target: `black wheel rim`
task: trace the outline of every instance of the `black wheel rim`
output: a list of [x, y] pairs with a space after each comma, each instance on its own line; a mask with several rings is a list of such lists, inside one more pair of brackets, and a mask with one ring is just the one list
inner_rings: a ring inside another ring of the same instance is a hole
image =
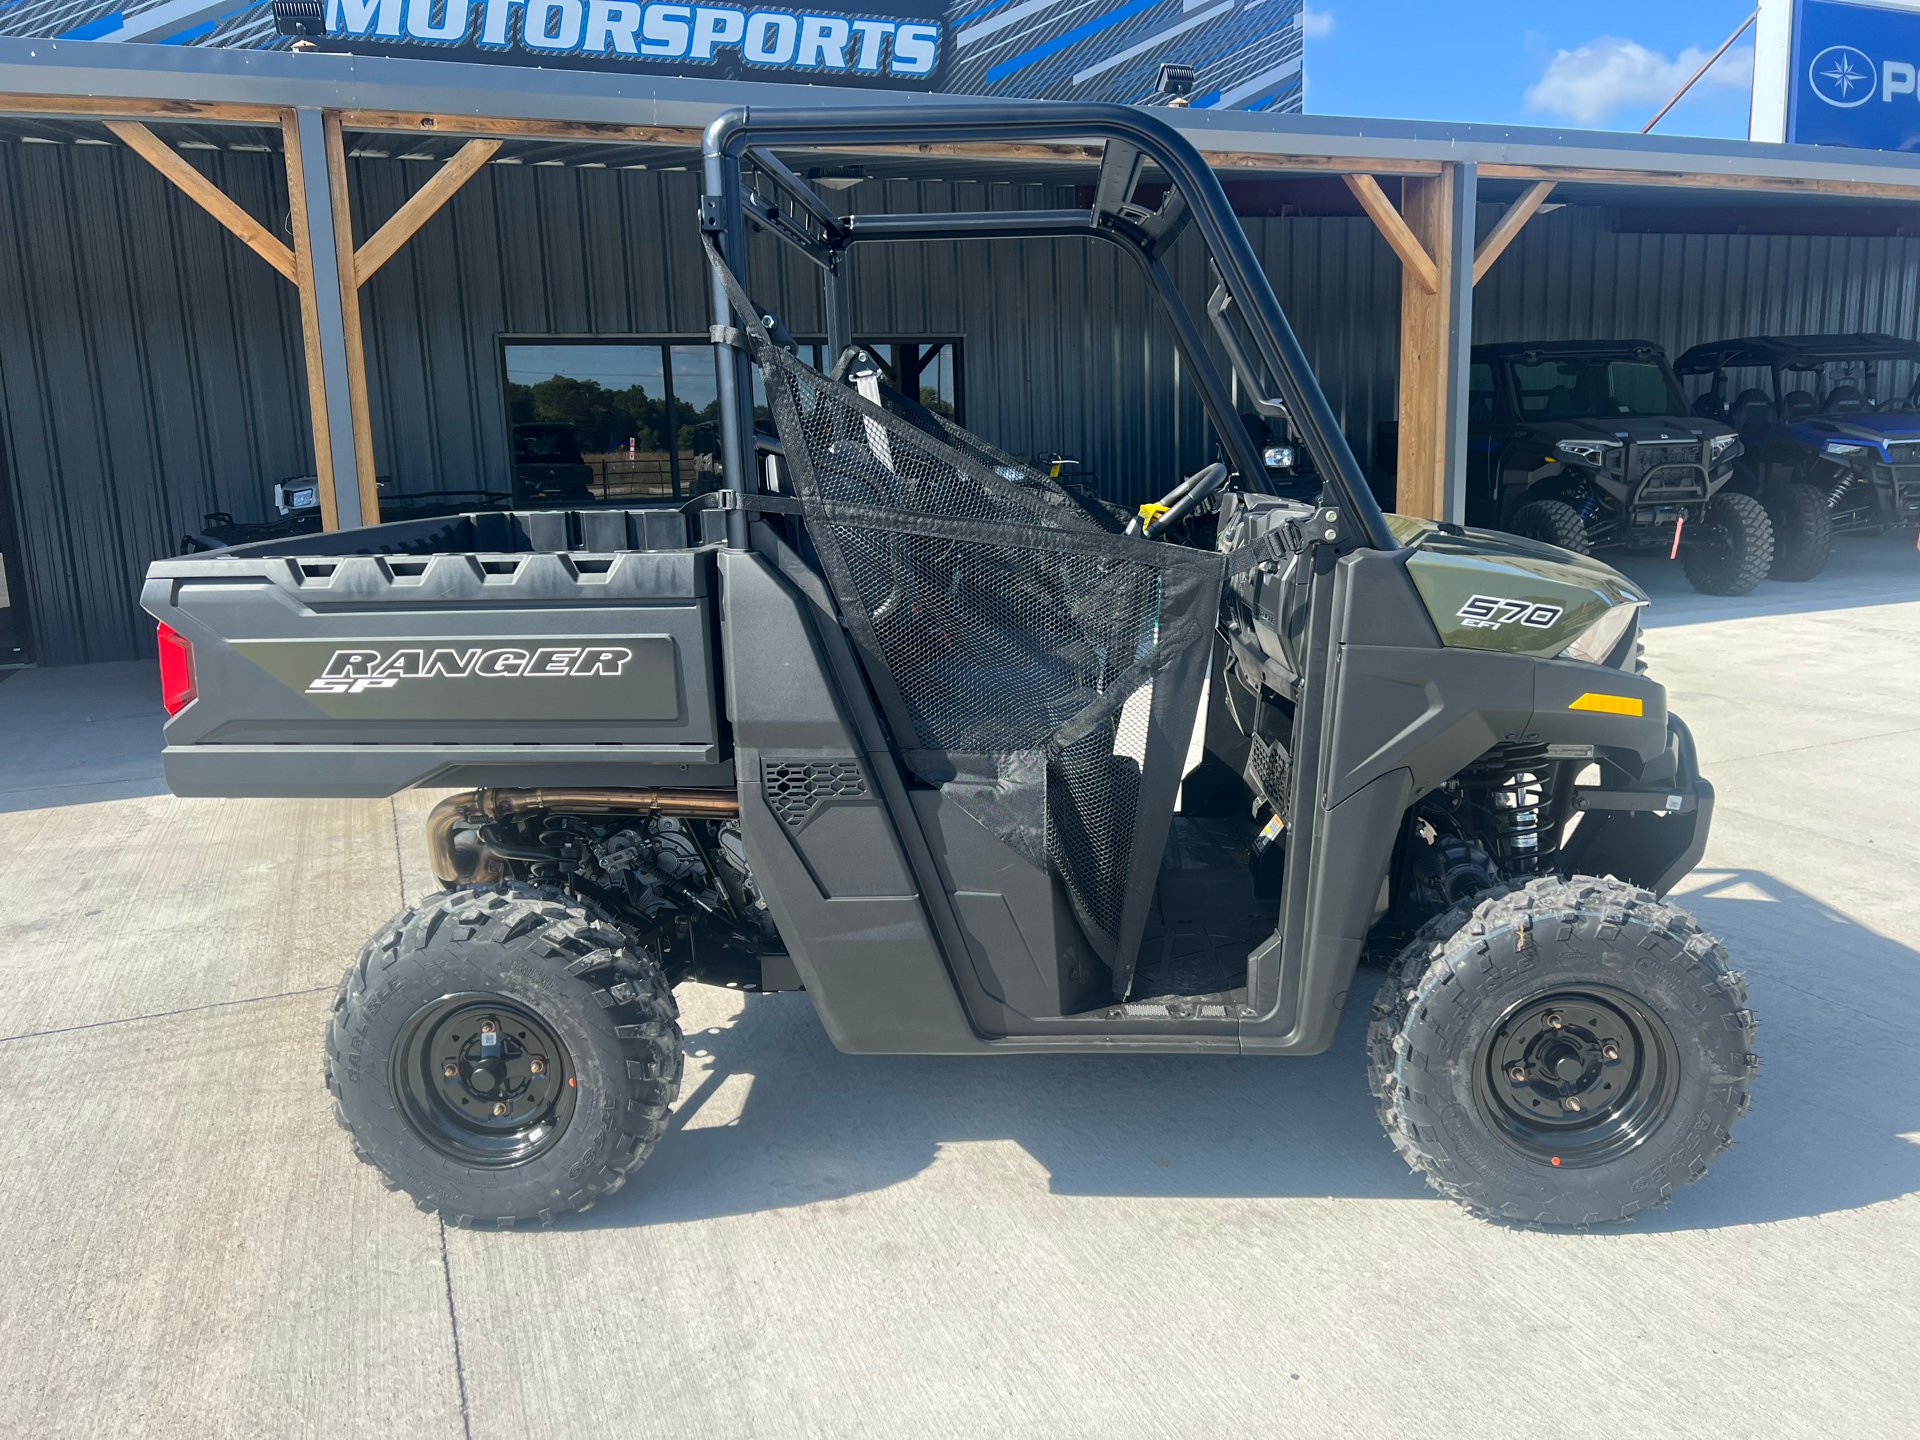
[[554, 1029], [530, 1008], [497, 995], [470, 993], [445, 996], [421, 1008], [402, 1028], [392, 1053], [393, 1091], [407, 1126], [431, 1148], [472, 1168], [504, 1168], [529, 1162], [553, 1147], [564, 1133], [573, 1113], [578, 1087], [570, 1056]]
[[1667, 1025], [1631, 996], [1607, 987], [1582, 987], [1559, 990], [1515, 1004], [1502, 1016], [1483, 1043], [1475, 1068], [1475, 1097], [1487, 1121], [1505, 1143], [1537, 1162], [1557, 1167], [1582, 1168], [1608, 1163], [1643, 1143], [1670, 1116], [1679, 1093], [1679, 1054]]

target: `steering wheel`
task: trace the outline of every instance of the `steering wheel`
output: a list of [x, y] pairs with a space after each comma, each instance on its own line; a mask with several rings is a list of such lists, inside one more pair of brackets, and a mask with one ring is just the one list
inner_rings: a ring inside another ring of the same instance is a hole
[[1229, 473], [1225, 464], [1216, 461], [1183, 480], [1158, 501], [1141, 507], [1139, 512], [1128, 524], [1125, 534], [1153, 539], [1180, 522], [1200, 504], [1224, 485]]

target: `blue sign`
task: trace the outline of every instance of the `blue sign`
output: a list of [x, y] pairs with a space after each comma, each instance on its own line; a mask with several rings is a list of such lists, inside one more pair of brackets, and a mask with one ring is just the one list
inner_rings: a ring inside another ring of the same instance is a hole
[[[1188, 103], [1195, 109], [1297, 112], [1302, 109], [1305, 18], [1302, 0], [814, 0], [666, 0], [324, 0], [325, 36], [316, 38], [321, 50], [455, 61], [1024, 98], [1165, 103], [1156, 85], [1162, 62], [1191, 65], [1197, 73]], [[246, 49], [286, 47], [268, 0], [0, 0], [0, 36]]]
[[1786, 140], [1793, 142], [1888, 150], [1920, 150], [1920, 12], [1841, 0], [1795, 0], [1790, 62]]
[[403, 46], [434, 45], [467, 49], [461, 58], [515, 60], [521, 63], [664, 64], [677, 74], [867, 85], [914, 82], [924, 89], [943, 58], [941, 15], [887, 15], [614, 0], [328, 0], [325, 13], [328, 38], [360, 53], [406, 53]]

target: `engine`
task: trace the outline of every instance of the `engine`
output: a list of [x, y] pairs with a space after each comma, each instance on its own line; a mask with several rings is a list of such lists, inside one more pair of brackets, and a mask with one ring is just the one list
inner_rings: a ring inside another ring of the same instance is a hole
[[436, 876], [447, 886], [512, 880], [561, 891], [618, 924], [658, 956], [674, 984], [691, 977], [749, 988], [759, 986], [762, 957], [785, 953], [778, 930], [751, 872], [733, 798], [708, 792], [616, 791], [480, 791], [450, 797], [435, 808], [428, 826]]

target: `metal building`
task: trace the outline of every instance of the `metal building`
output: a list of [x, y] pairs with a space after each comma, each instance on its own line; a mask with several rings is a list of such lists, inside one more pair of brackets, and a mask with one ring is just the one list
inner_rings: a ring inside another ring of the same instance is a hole
[[[6, 567], [0, 662], [80, 663], [150, 654], [152, 634], [133, 601], [145, 566], [222, 511], [243, 522], [269, 516], [274, 482], [316, 475], [334, 524], [430, 491], [510, 491], [539, 427], [516, 422], [525, 376], [567, 346], [613, 342], [673, 400], [650, 431], [577, 458], [688, 491], [699, 482], [698, 394], [709, 318], [695, 224], [698, 128], [724, 105], [887, 101], [886, 95], [381, 58], [0, 40], [0, 549]], [[1920, 158], [1899, 154], [1503, 128], [1168, 110], [1222, 173], [1362, 466], [1395, 467], [1402, 508], [1446, 519], [1456, 512], [1464, 431], [1464, 348], [1473, 339], [1644, 336], [1670, 349], [1741, 332], [1874, 329], [1914, 335], [1920, 286]], [[1073, 456], [1112, 499], [1136, 502], [1209, 457], [1213, 441], [1138, 279], [1086, 241], [959, 241], [855, 262], [855, 334], [914, 363], [969, 424], [1015, 453]], [[1096, 163], [1072, 145], [962, 154], [864, 154], [818, 178], [830, 203], [851, 211], [1083, 206]], [[811, 281], [768, 250], [757, 287], [804, 340], [823, 336]], [[1183, 285], [1204, 296], [1197, 256], [1175, 252]], [[1382, 452], [1381, 421], [1399, 422], [1397, 453]]]

